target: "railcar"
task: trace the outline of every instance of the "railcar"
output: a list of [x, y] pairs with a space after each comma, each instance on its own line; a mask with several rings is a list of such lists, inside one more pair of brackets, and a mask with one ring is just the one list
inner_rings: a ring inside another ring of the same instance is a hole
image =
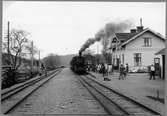
[[82, 56], [77, 56], [73, 57], [70, 63], [71, 67], [71, 70], [77, 74], [81, 75], [86, 74], [87, 74], [86, 69], [85, 58]]

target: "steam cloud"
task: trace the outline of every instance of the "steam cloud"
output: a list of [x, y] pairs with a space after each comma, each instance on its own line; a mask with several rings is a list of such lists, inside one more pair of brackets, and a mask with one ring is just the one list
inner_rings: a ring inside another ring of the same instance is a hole
[[80, 56], [84, 50], [85, 51], [89, 46], [93, 44], [97, 41], [100, 41], [105, 35], [108, 39], [108, 37], [117, 32], [117, 33], [119, 32], [123, 32], [131, 28], [133, 25], [132, 21], [128, 20], [124, 20], [124, 21], [118, 23], [110, 22], [112, 23], [107, 23], [104, 28], [105, 29], [102, 29], [98, 32], [96, 33], [95, 38], [89, 38], [83, 45], [79, 51]]

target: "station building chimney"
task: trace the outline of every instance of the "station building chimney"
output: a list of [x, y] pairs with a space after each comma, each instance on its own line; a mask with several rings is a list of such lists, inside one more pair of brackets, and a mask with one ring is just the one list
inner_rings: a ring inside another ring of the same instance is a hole
[[140, 18], [140, 26], [137, 26], [137, 32], [139, 32], [143, 31], [144, 26], [143, 28], [142, 23], [142, 18]]

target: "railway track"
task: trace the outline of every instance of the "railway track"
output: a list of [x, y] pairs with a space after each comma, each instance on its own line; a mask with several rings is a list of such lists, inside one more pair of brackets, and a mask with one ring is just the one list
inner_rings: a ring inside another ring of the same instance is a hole
[[102, 84], [87, 76], [78, 76], [80, 77], [79, 79], [80, 81], [87, 89], [92, 95], [104, 108], [108, 114], [112, 114], [125, 115], [141, 115], [145, 116], [145, 115], [149, 116], [156, 115], [161, 115], [160, 113], [149, 107], [145, 106], [145, 105], [138, 102], [133, 99], [129, 98], [129, 97], [122, 94]]
[[11, 88], [3, 90], [1, 94], [1, 110], [3, 114], [7, 114], [9, 113], [22, 102], [29, 96], [34, 92], [40, 87], [56, 75], [63, 70], [61, 69], [63, 68], [58, 68], [60, 69], [57, 69], [49, 73], [47, 76], [43, 75], [39, 77], [37, 77], [33, 79], [23, 83], [17, 85]]

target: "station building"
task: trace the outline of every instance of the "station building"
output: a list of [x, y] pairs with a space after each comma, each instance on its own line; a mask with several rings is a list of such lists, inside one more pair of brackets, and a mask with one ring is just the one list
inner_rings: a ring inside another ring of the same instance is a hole
[[139, 70], [147, 70], [149, 65], [154, 64], [155, 64], [161, 67], [162, 65], [162, 59], [161, 55], [156, 55], [157, 52], [165, 47], [165, 39], [161, 34], [154, 31], [148, 28], [144, 29], [144, 27], [143, 26], [139, 26], [135, 29], [131, 29], [129, 33], [117, 33], [111, 34], [113, 35], [109, 37], [110, 43], [108, 47], [110, 52], [112, 55], [112, 63], [115, 69], [118, 69], [120, 65], [121, 64], [126, 65], [124, 64], [128, 63], [131, 72], [136, 72]]

